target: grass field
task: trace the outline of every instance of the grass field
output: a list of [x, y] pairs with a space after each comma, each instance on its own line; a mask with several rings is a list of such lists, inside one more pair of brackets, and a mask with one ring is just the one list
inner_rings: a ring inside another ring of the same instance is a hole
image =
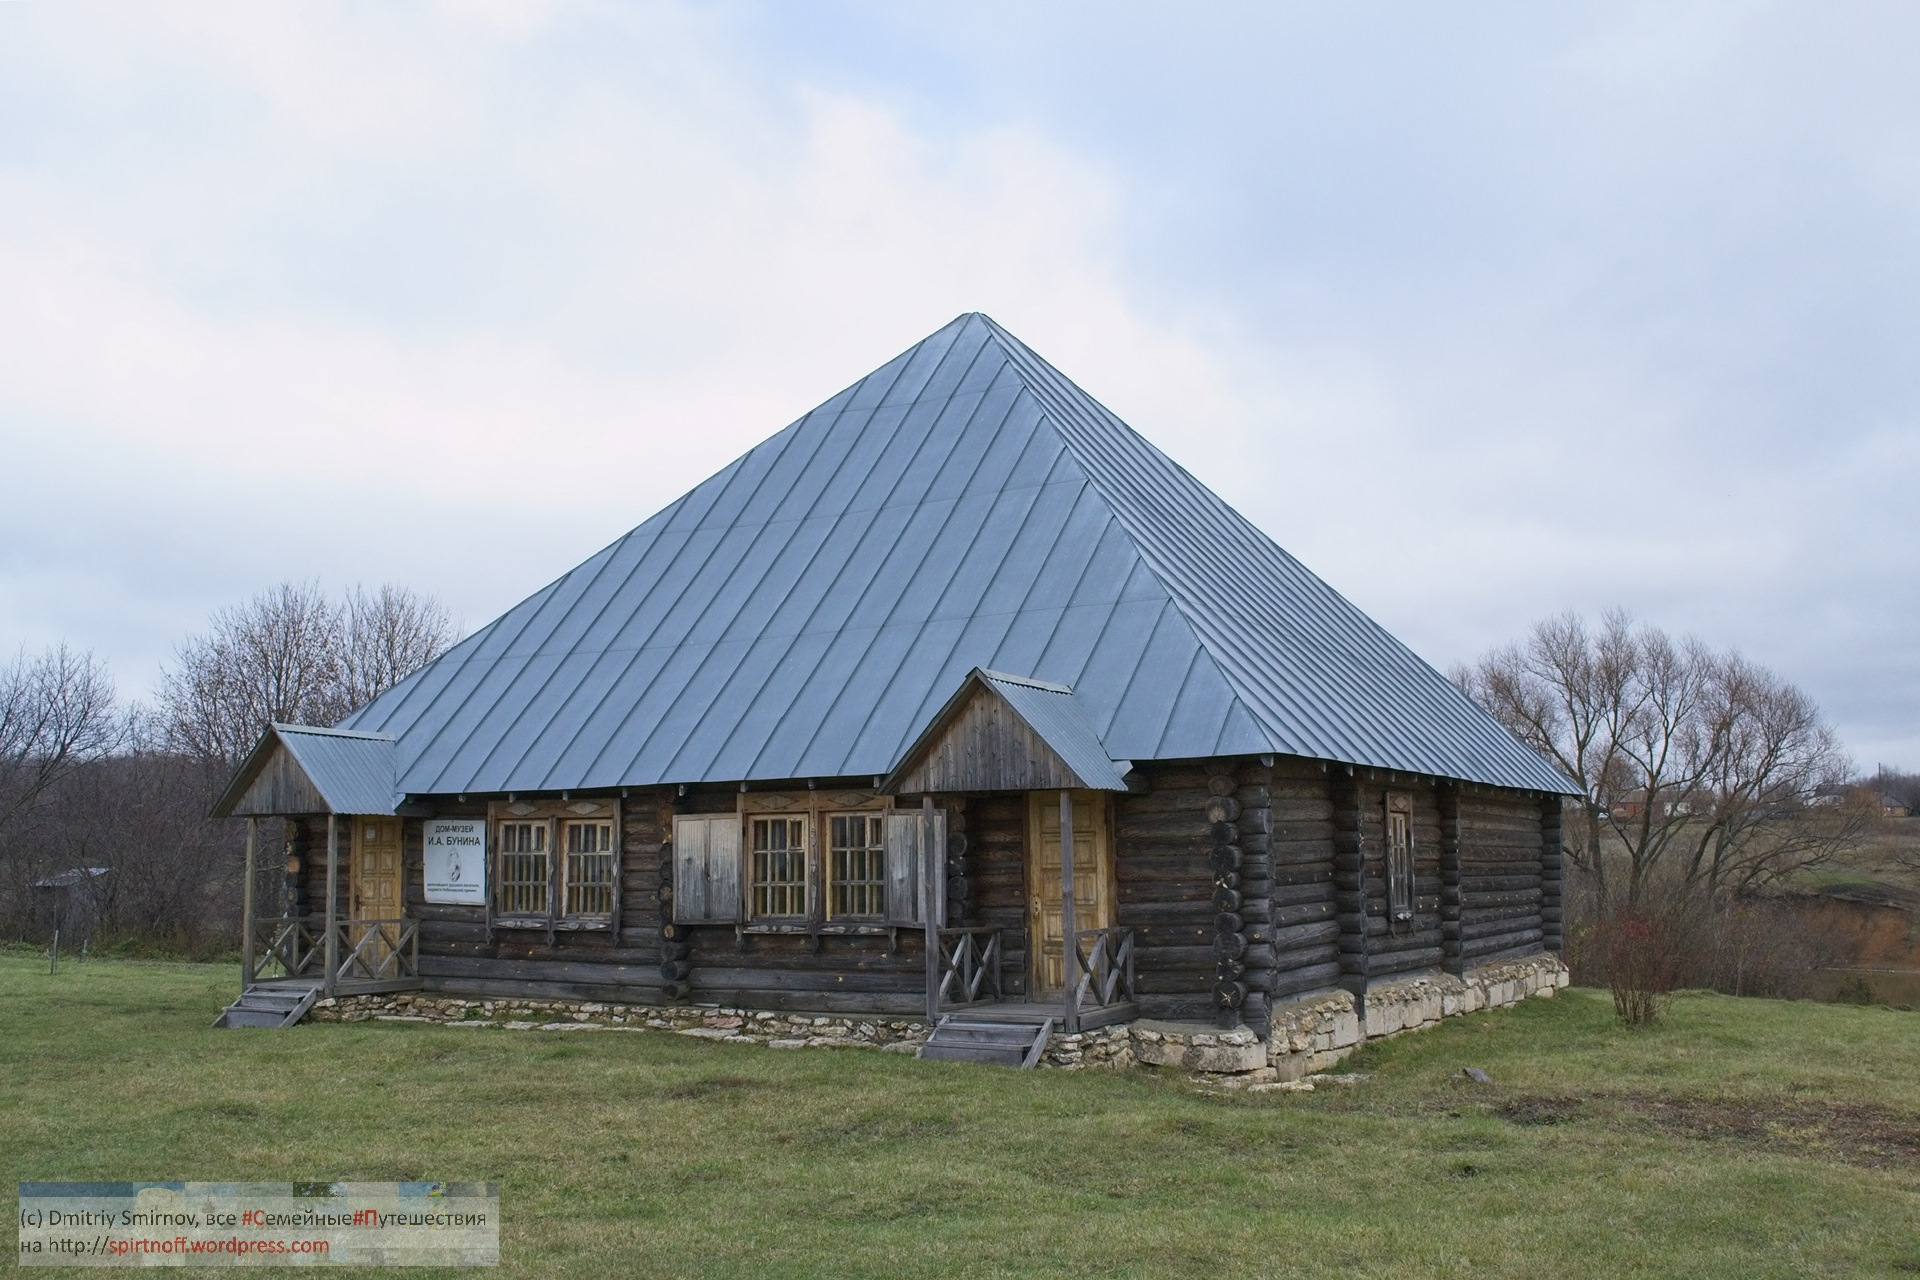
[[[0, 1159], [15, 1180], [497, 1179], [503, 1183], [503, 1274], [518, 1276], [1727, 1276], [1857, 1276], [1920, 1272], [1920, 1013], [1686, 995], [1652, 1031], [1616, 1031], [1604, 996], [1575, 991], [1376, 1045], [1351, 1063], [1368, 1081], [1304, 1094], [1206, 1096], [1179, 1076], [1014, 1071], [915, 1061], [861, 1050], [776, 1052], [659, 1034], [556, 1035], [371, 1023], [252, 1032], [207, 1028], [235, 985], [232, 968], [118, 961], [61, 966], [17, 954], [0, 956]], [[1452, 1079], [1466, 1065], [1491, 1073], [1490, 1087]]]

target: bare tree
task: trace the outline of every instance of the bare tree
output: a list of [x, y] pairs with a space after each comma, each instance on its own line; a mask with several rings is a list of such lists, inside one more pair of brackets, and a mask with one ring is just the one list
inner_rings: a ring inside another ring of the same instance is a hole
[[315, 584], [281, 583], [242, 605], [215, 612], [208, 632], [187, 639], [177, 648], [175, 666], [164, 672], [159, 697], [170, 746], [219, 770], [235, 768], [271, 721], [330, 724], [348, 709], [341, 695], [343, 619]]
[[214, 613], [207, 631], [183, 642], [163, 676], [158, 708], [119, 714], [104, 666], [63, 647], [0, 668], [0, 928], [25, 936], [35, 928], [36, 879], [78, 866], [110, 868], [111, 874], [90, 884], [104, 928], [116, 940], [176, 950], [225, 945], [237, 915], [242, 845], [237, 825], [208, 817], [209, 791], [221, 788], [271, 720], [330, 725], [444, 652], [458, 636], [446, 610], [437, 600], [388, 584], [372, 592], [355, 586], [337, 605], [314, 584], [282, 583], [239, 606]]
[[[1733, 654], [1719, 654], [1611, 611], [1596, 633], [1571, 612], [1536, 624], [1523, 642], [1491, 652], [1454, 679], [1517, 735], [1558, 766], [1584, 792], [1567, 854], [1594, 882], [1600, 902], [1640, 903], [1656, 870], [1675, 869], [1685, 885], [1714, 895], [1751, 889], [1828, 858], [1864, 833], [1849, 816], [1822, 812], [1807, 804], [1818, 784], [1846, 775], [1847, 763], [1832, 732], [1804, 691]], [[1614, 884], [1616, 863], [1624, 872], [1624, 883]]]
[[163, 674], [160, 702], [170, 747], [205, 762], [212, 774], [223, 777], [239, 764], [271, 721], [330, 725], [449, 648], [456, 635], [446, 610], [436, 599], [388, 584], [371, 593], [356, 586], [338, 606], [314, 584], [281, 583], [239, 606], [214, 613], [209, 630], [182, 643], [174, 666]]
[[22, 651], [10, 666], [0, 669], [0, 830], [35, 802], [41, 793], [79, 765], [107, 754], [120, 742], [126, 729], [116, 712], [114, 687], [106, 669], [90, 652], [74, 652], [63, 643], [30, 661]]
[[432, 596], [418, 595], [404, 588], [385, 583], [374, 593], [356, 586], [349, 592], [345, 606], [345, 645], [343, 655], [343, 693], [350, 707], [361, 706], [444, 653], [457, 640], [457, 630], [446, 608]]
[[1696, 790], [1701, 802], [1686, 828], [1682, 871], [1686, 884], [1716, 895], [1723, 889], [1743, 894], [1822, 861], [1867, 835], [1875, 814], [1863, 796], [1849, 795], [1838, 806], [1811, 805], [1807, 802], [1825, 787], [1845, 781], [1850, 766], [1833, 730], [1822, 719], [1811, 698], [1792, 684], [1734, 654], [1707, 659], [1707, 700], [1699, 732], [1706, 740], [1707, 776]]

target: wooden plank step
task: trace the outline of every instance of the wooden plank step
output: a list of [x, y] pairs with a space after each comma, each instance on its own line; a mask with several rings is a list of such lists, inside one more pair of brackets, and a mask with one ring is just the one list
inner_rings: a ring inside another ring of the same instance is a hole
[[238, 998], [219, 1015], [213, 1024], [215, 1028], [250, 1027], [286, 1027], [294, 1025], [302, 1019], [319, 997], [321, 989], [317, 984], [304, 987], [284, 986], [267, 987], [256, 985], [244, 989]]
[[944, 1043], [967, 1043], [1018, 1046], [1024, 1049], [1032, 1043], [1033, 1027], [1016, 1024], [964, 1024], [952, 1023], [938, 1027], [932, 1038]]
[[1022, 1065], [1027, 1053], [1026, 1045], [1006, 1046], [995, 1046], [964, 1044], [935, 1044], [930, 1041], [921, 1049], [920, 1057], [931, 1060], [966, 1061], [1017, 1067]]
[[1020, 1026], [1030, 1029], [1049, 1022], [1057, 1022], [1061, 1017], [1061, 1009], [1057, 1002], [1045, 1004], [1022, 1004], [1004, 1003], [966, 1007], [946, 1016], [954, 1020], [971, 1024], [992, 1023]]
[[1037, 1027], [1024, 1023], [962, 1021], [950, 1017], [940, 1020], [919, 1053], [920, 1058], [934, 1060], [967, 1061], [1024, 1068], [1036, 1066], [1052, 1034], [1053, 1022], [1050, 1017]]

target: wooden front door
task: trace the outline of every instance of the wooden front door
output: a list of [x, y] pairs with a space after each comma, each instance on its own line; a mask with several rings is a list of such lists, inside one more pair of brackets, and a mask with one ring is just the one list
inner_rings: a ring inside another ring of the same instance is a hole
[[[401, 822], [400, 818], [363, 816], [350, 819], [352, 830], [350, 845], [351, 882], [349, 917], [352, 921], [399, 921], [404, 914], [402, 895]], [[349, 931], [348, 946], [361, 949], [362, 964], [369, 970], [381, 969], [398, 940], [398, 925], [390, 923], [378, 929], [380, 936], [367, 941], [368, 927], [356, 924]]]
[[[1029, 792], [1028, 873], [1032, 967], [1035, 994], [1045, 996], [1059, 994], [1064, 984], [1063, 900], [1061, 871], [1060, 804], [1058, 791]], [[1102, 792], [1073, 791], [1073, 831], [1072, 835], [1076, 929], [1081, 930], [1110, 927], [1113, 921], [1113, 879], [1107, 796]]]

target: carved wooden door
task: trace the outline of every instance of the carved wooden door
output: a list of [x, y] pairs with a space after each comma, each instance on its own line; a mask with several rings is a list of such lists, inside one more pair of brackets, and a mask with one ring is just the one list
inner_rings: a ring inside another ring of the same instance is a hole
[[[1062, 991], [1065, 970], [1059, 791], [1038, 791], [1029, 793], [1028, 881], [1030, 904], [1031, 966], [1035, 995], [1050, 996]], [[1109, 927], [1113, 918], [1112, 874], [1106, 796], [1100, 792], [1076, 791], [1072, 793], [1075, 921], [1077, 931]]]
[[389, 923], [377, 926], [356, 923], [349, 927], [347, 945], [359, 950], [361, 963], [353, 977], [391, 976], [389, 958], [398, 940], [399, 921], [404, 914], [402, 891], [401, 820], [393, 817], [352, 817], [350, 919], [355, 922], [378, 921]]

